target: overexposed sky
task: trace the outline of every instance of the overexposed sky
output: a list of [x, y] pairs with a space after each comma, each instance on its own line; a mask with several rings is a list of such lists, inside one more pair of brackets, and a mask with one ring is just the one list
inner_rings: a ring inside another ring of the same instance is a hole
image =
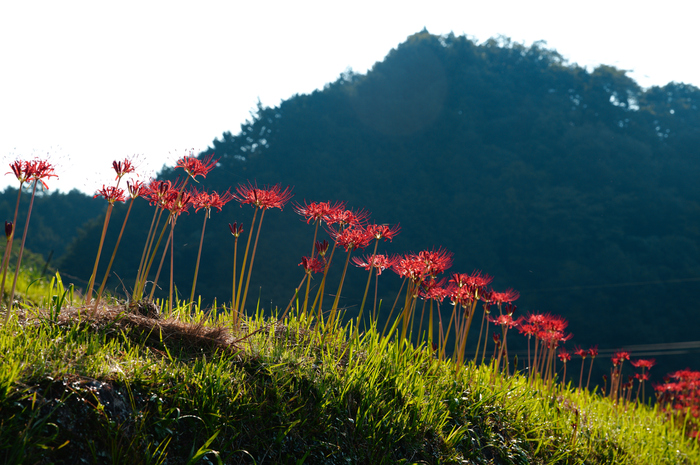
[[[186, 153], [187, 149], [203, 150], [225, 131], [236, 133], [259, 101], [271, 107], [295, 94], [308, 93], [334, 80], [347, 68], [363, 73], [411, 34], [425, 28], [433, 34], [464, 34], [480, 42], [500, 34], [527, 45], [541, 39], [573, 63], [588, 67], [603, 63], [624, 69], [644, 87], [676, 81], [700, 86], [700, 63], [697, 59], [697, 16], [688, 0], [656, 2], [618, 0], [588, 1], [547, 0], [486, 2], [465, 0], [401, 1], [203, 1], [193, 2], [171, 1], [29, 1], [0, 2], [0, 175], [11, 159], [50, 154], [60, 180], [51, 180], [49, 186], [65, 191], [75, 187], [89, 193], [113, 179], [111, 161], [139, 153], [142, 170], [156, 170]], [[0, 187], [17, 184], [14, 176], [0, 176]]]

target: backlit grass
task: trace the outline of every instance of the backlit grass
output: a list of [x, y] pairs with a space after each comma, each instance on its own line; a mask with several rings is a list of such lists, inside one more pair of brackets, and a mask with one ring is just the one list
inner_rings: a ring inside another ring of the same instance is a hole
[[517, 374], [508, 378], [488, 365], [469, 364], [456, 372], [452, 360], [441, 361], [423, 346], [414, 347], [399, 337], [380, 337], [373, 327], [358, 335], [351, 324], [320, 333], [313, 319], [296, 314], [279, 321], [258, 315], [245, 319], [235, 333], [230, 328], [236, 313], [225, 311], [210, 315], [197, 309], [191, 316], [184, 305], [154, 319], [142, 315], [143, 309], [114, 305], [95, 313], [66, 301], [60, 313], [44, 308], [28, 308], [0, 330], [0, 460], [5, 463], [115, 463], [534, 463], [687, 464], [700, 463], [698, 446], [654, 408], [636, 403], [615, 404], [608, 398], [555, 384], [552, 389]]

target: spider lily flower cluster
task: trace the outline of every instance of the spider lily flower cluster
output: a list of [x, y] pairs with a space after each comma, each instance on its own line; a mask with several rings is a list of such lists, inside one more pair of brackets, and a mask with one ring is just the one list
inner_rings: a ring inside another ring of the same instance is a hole
[[700, 442], [700, 371], [695, 371], [688, 369], [684, 369], [672, 373], [664, 377], [664, 383], [653, 384], [657, 402], [670, 421], [685, 429], [688, 435]]

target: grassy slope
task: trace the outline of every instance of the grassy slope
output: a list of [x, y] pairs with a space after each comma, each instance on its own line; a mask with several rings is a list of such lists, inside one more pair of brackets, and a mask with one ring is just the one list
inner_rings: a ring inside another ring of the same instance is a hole
[[[700, 464], [700, 449], [654, 410], [642, 405], [615, 406], [606, 399], [576, 390], [531, 388], [521, 376], [504, 377], [484, 367], [470, 367], [455, 374], [452, 364], [438, 361], [428, 351], [378, 337], [372, 330], [356, 339], [346, 327], [323, 339], [310, 321], [296, 317], [277, 324], [259, 317], [249, 318], [241, 332], [233, 333], [226, 327], [231, 315], [224, 313], [213, 319], [201, 313], [189, 317], [182, 313], [153, 319], [114, 305], [94, 314], [66, 302], [61, 312], [32, 309], [14, 316], [10, 325], [0, 329], [0, 462], [5, 463], [150, 463], [481, 463]], [[54, 288], [46, 297], [63, 294]]]

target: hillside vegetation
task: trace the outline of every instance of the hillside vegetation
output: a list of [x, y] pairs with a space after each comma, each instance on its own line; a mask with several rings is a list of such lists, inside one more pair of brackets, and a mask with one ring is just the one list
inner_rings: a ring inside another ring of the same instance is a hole
[[[696, 341], [700, 314], [691, 309], [700, 272], [700, 89], [679, 83], [645, 89], [614, 67], [602, 66], [590, 71], [569, 63], [541, 43], [528, 47], [499, 38], [478, 45], [465, 37], [432, 35], [424, 31], [410, 37], [364, 75], [345, 71], [338, 80], [309, 95], [297, 95], [275, 107], [262, 107], [238, 133], [224, 133], [207, 151], [220, 161], [206, 185], [221, 192], [247, 182], [292, 185], [296, 201], [342, 201], [351, 207], [368, 209], [379, 222], [401, 224], [403, 232], [386, 250], [401, 253], [441, 246], [455, 253], [454, 271], [482, 270], [496, 277], [495, 285], [521, 291], [520, 310], [563, 314], [570, 322], [578, 343], [611, 350], [625, 346]], [[294, 270], [310, 232], [292, 211], [275, 212], [275, 226], [262, 232], [265, 243], [250, 285], [265, 310], [286, 306], [287, 292], [298, 283]], [[233, 249], [228, 223], [250, 224], [252, 211], [229, 208], [209, 221], [206, 237], [218, 246], [203, 250], [199, 292], [206, 303], [229, 298]], [[177, 286], [187, 287], [196, 255], [202, 218], [192, 213], [179, 220], [175, 252]], [[83, 250], [97, 250], [100, 222], [78, 236], [59, 266], [68, 275], [89, 278], [93, 258]], [[110, 288], [130, 291], [145, 235], [140, 228], [126, 228], [123, 246], [136, 252], [119, 254]], [[342, 303], [351, 313], [358, 310], [365, 275], [351, 266]], [[694, 358], [680, 355], [660, 359], [664, 371], [685, 368]], [[401, 282], [389, 272], [379, 295], [389, 301]], [[148, 225], [151, 209], [137, 202], [132, 213], [133, 222]], [[117, 231], [109, 230], [106, 243], [114, 243]], [[115, 209], [114, 222], [123, 217], [125, 208]], [[163, 175], [174, 180], [178, 173], [169, 170]]]
[[[104, 307], [96, 314], [77, 304], [71, 292], [63, 307], [30, 307], [0, 329], [0, 459], [2, 463], [227, 464], [343, 464], [347, 463], [406, 464], [692, 464], [700, 462], [698, 442], [683, 438], [683, 421], [675, 426], [664, 411], [637, 403], [615, 403], [599, 395], [556, 384], [552, 388], [519, 374], [508, 376], [488, 365], [469, 365], [455, 373], [454, 363], [439, 360], [423, 346], [415, 348], [398, 339], [380, 338], [373, 329], [355, 337], [351, 326], [320, 330], [316, 322], [300, 313], [278, 321], [257, 316], [245, 319], [242, 330], [233, 330], [231, 313], [210, 314], [178, 308], [173, 313], [150, 317], [117, 303]], [[60, 284], [47, 292], [63, 296]]]

